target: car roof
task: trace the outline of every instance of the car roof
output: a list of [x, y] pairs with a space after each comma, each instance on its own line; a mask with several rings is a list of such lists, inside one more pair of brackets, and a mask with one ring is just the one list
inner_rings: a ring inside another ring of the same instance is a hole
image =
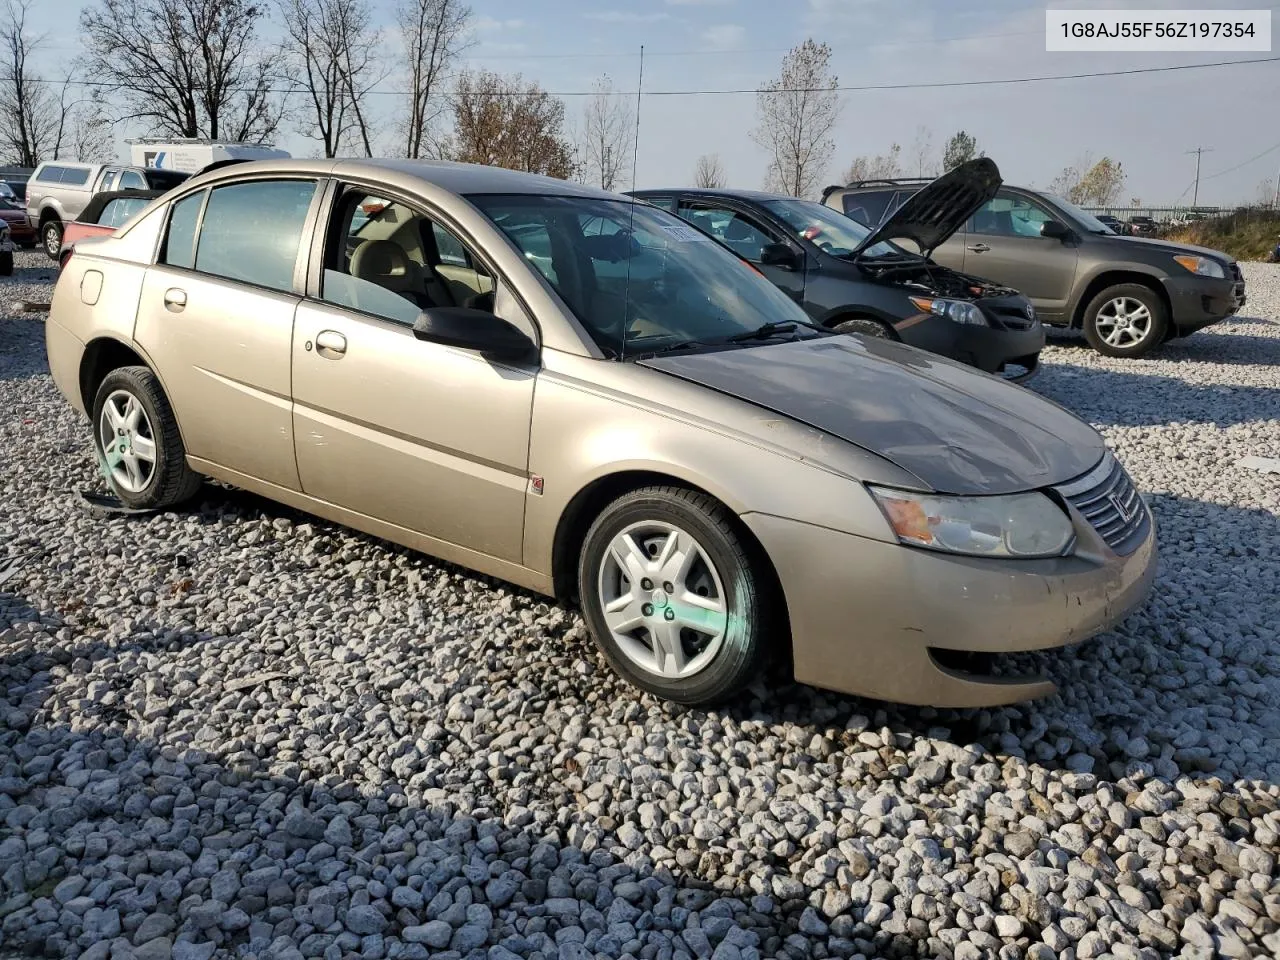
[[233, 180], [260, 172], [306, 174], [320, 176], [342, 176], [397, 180], [416, 179], [455, 194], [521, 194], [588, 197], [626, 201], [621, 195], [555, 178], [501, 168], [439, 160], [374, 159], [326, 160], [288, 159], [242, 162], [192, 177], [187, 183], [191, 185]]
[[633, 196], [641, 197], [678, 194], [696, 196], [715, 197], [753, 201], [792, 200], [797, 198], [782, 194], [741, 189], [717, 188], [677, 187], [673, 188], [649, 188], [628, 192]]

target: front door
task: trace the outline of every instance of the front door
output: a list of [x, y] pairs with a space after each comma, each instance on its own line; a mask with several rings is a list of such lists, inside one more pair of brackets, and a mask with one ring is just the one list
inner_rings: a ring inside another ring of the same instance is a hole
[[1074, 241], [1040, 236], [1041, 225], [1048, 220], [1058, 219], [1049, 209], [1026, 198], [1002, 191], [970, 218], [965, 239], [964, 272], [1018, 289], [1032, 301], [1042, 320], [1049, 323], [1064, 323], [1067, 304], [1074, 280], [1078, 255]]
[[[785, 243], [795, 251], [796, 246], [779, 232], [748, 212], [712, 199], [695, 198], [680, 201], [678, 215], [713, 236], [740, 256], [749, 261], [776, 286], [799, 303], [803, 303], [805, 283], [805, 272], [803, 268], [793, 269], [761, 263], [761, 252], [764, 246], [773, 243]], [[804, 262], [804, 252], [797, 251], [800, 264]]]
[[294, 425], [298, 468], [303, 492], [342, 507], [453, 544], [512, 562], [521, 563], [530, 424], [536, 366], [493, 362], [473, 352], [418, 340], [411, 329], [421, 309], [468, 305], [492, 311], [534, 335], [534, 328], [513, 296], [478, 254], [422, 207], [394, 198], [374, 196], [360, 188], [347, 188], [335, 200], [320, 288], [297, 309], [293, 354]]
[[155, 364], [177, 419], [187, 454], [283, 487], [299, 490], [294, 454], [290, 391], [290, 371], [294, 316], [302, 281], [297, 259], [312, 204], [317, 204], [315, 181], [302, 179], [243, 181], [192, 194], [173, 203], [160, 257], [146, 273], [138, 305], [135, 339]]

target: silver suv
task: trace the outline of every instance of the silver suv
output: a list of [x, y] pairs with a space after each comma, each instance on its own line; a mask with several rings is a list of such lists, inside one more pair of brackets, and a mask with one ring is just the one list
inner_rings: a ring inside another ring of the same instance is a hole
[[63, 225], [76, 219], [96, 193], [117, 190], [166, 190], [186, 180], [190, 174], [173, 171], [114, 164], [90, 164], [62, 161], [51, 161], [40, 164], [30, 177], [27, 190], [27, 216], [31, 225], [37, 229], [44, 250], [51, 259], [57, 260], [62, 246]]

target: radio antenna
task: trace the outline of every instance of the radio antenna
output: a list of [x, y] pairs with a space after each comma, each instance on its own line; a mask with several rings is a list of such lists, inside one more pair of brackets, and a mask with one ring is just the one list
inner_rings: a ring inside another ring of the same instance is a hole
[[[624, 314], [621, 333], [620, 362], [625, 360], [631, 305], [629, 294], [631, 277], [635, 208], [638, 201], [635, 197], [631, 197], [626, 257], [627, 268], [624, 292]], [[637, 86], [631, 186], [633, 191], [636, 187], [636, 174], [638, 163], [639, 130], [642, 92], [643, 87], [644, 45], [641, 44], [639, 56], [639, 73]]]

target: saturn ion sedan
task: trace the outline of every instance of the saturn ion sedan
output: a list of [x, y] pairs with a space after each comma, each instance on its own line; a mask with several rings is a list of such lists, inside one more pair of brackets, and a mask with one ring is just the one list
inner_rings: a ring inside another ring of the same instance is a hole
[[1046, 695], [1054, 685], [995, 655], [1080, 642], [1124, 617], [1148, 594], [1156, 559], [1153, 519], [1125, 471], [1089, 426], [1027, 390], [900, 343], [822, 330], [759, 272], [698, 230], [652, 205], [557, 180], [474, 166], [421, 161], [287, 161], [246, 163], [195, 177], [157, 200], [109, 238], [81, 241], [58, 279], [46, 333], [51, 372], [63, 395], [89, 418], [98, 452], [117, 496], [134, 508], [170, 508], [193, 496], [208, 477], [560, 599], [577, 601], [610, 665], [636, 686], [679, 703], [713, 702], [736, 693], [776, 657], [806, 684], [896, 701], [951, 706], [987, 705]]

